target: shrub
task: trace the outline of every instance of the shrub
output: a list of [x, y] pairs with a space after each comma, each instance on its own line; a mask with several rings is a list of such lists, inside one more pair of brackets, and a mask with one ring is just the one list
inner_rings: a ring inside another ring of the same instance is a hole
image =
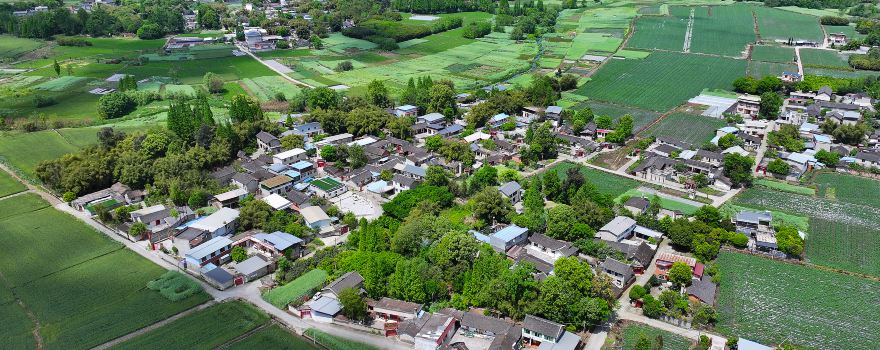
[[147, 282], [147, 288], [157, 291], [163, 296], [172, 301], [180, 301], [203, 291], [201, 285], [181, 273], [174, 271], [168, 271], [155, 280]]
[[352, 62], [348, 60], [344, 60], [344, 61], [339, 62], [335, 68], [335, 71], [340, 72], [349, 71], [353, 69], [354, 68]]
[[50, 96], [39, 95], [35, 95], [33, 99], [33, 103], [36, 108], [40, 108], [49, 106], [57, 104], [57, 100], [54, 97]]
[[482, 22], [480, 23], [470, 23], [465, 29], [463, 35], [464, 38], [473, 39], [480, 38], [487, 35], [491, 33], [491, 24], [487, 22]]
[[377, 36], [391, 38], [397, 42], [418, 38], [433, 34], [432, 29], [425, 26], [418, 25], [379, 19], [371, 19], [361, 23], [357, 26], [342, 30], [343, 35], [356, 38], [367, 39], [372, 36]]
[[101, 96], [98, 101], [97, 111], [99, 116], [104, 119], [111, 119], [121, 117], [131, 112], [135, 109], [137, 102], [129, 94], [118, 92], [115, 92]]
[[459, 17], [446, 17], [441, 19], [432, 25], [432, 32], [435, 33], [446, 31], [460, 27], [463, 25], [463, 20]]
[[56, 39], [56, 43], [61, 46], [80, 46], [78, 47], [87, 46], [92, 46], [92, 42], [80, 37], [60, 37]]
[[279, 49], [286, 49], [290, 48], [290, 44], [286, 41], [278, 41], [276, 44], [276, 48]]
[[822, 16], [820, 19], [821, 24], [824, 25], [841, 26], [845, 26], [849, 24], [849, 19], [845, 17], [833, 16]]
[[381, 50], [391, 51], [395, 50], [399, 48], [399, 46], [395, 40], [390, 38], [375, 36], [371, 36], [373, 37], [368, 38], [369, 41], [376, 43]]
[[157, 24], [150, 22], [146, 22], [137, 30], [137, 34], [140, 39], [156, 39], [161, 38], [166, 34], [163, 28]]

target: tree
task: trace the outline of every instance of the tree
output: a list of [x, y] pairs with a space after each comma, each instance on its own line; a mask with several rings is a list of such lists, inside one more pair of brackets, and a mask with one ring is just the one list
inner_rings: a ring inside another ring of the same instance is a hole
[[785, 226], [780, 226], [776, 228], [776, 237], [779, 250], [787, 254], [795, 257], [799, 257], [803, 254], [804, 244], [796, 227], [787, 225]]
[[321, 109], [328, 110], [337, 108], [339, 104], [339, 97], [337, 92], [327, 87], [320, 87], [309, 91], [307, 101], [308, 109]]
[[770, 91], [764, 92], [761, 96], [761, 100], [759, 108], [759, 114], [762, 118], [770, 120], [774, 120], [778, 117], [779, 109], [783, 103], [782, 98], [775, 92]]
[[824, 150], [820, 150], [816, 153], [815, 158], [826, 166], [828, 167], [832, 167], [836, 166], [839, 162], [841, 157], [838, 153], [826, 151]]
[[561, 204], [548, 210], [547, 215], [547, 226], [546, 235], [553, 238], [569, 241], [573, 241], [583, 237], [575, 237], [573, 230], [574, 226], [577, 222], [577, 218], [573, 209], [569, 205]]
[[243, 204], [240, 209], [239, 220], [239, 224], [242, 230], [261, 229], [266, 225], [272, 215], [273, 210], [271, 206], [262, 200], [250, 200]]
[[157, 24], [152, 22], [146, 21], [137, 31], [137, 37], [144, 40], [157, 39], [162, 38], [166, 34], [164, 28]]
[[220, 93], [224, 91], [223, 82], [221, 78], [217, 75], [211, 72], [207, 72], [203, 78], [203, 83], [206, 87], [210, 93]]
[[543, 182], [543, 191], [544, 197], [551, 200], [559, 196], [560, 184], [559, 176], [556, 170], [549, 170], [542, 176]]
[[524, 34], [522, 29], [518, 26], [516, 26], [511, 32], [509, 36], [510, 40], [515, 40], [517, 41], [525, 39], [525, 34]]
[[260, 106], [259, 102], [248, 96], [243, 94], [239, 94], [234, 97], [230, 103], [229, 114], [232, 121], [236, 123], [241, 123], [247, 121], [261, 121], [265, 119], [263, 112]]
[[678, 261], [673, 263], [673, 264], [669, 270], [667, 277], [668, 277], [669, 281], [679, 288], [689, 285], [691, 281], [693, 272], [690, 266], [683, 262]]
[[302, 148], [305, 146], [304, 137], [301, 135], [294, 134], [290, 134], [285, 136], [280, 139], [281, 144], [284, 149]]
[[122, 92], [129, 91], [137, 91], [137, 83], [135, 77], [132, 75], [125, 75], [120, 79], [118, 83], [117, 90]]
[[442, 167], [437, 165], [432, 165], [427, 168], [426, 173], [425, 180], [425, 184], [433, 186], [439, 186], [441, 187], [449, 185], [449, 175], [447, 171]]
[[445, 84], [434, 84], [430, 89], [428, 95], [429, 97], [427, 107], [427, 112], [435, 112], [443, 114], [449, 119], [457, 114], [455, 91], [449, 86]]
[[647, 292], [643, 286], [636, 284], [631, 288], [629, 293], [628, 295], [631, 301], [634, 301], [640, 299], [647, 294]]
[[389, 96], [388, 91], [383, 81], [379, 80], [373, 80], [368, 84], [367, 89], [367, 98], [370, 103], [378, 107], [386, 108], [391, 106], [392, 104], [391, 100]]
[[662, 303], [649, 294], [648, 294], [643, 297], [643, 304], [642, 308], [644, 316], [651, 318], [657, 318], [663, 315], [665, 311]]
[[369, 161], [366, 155], [362, 146], [356, 144], [348, 147], [348, 162], [349, 166], [353, 169], [357, 169], [363, 167]]
[[309, 40], [311, 48], [316, 49], [318, 50], [323, 49], [323, 43], [321, 39], [318, 35], [312, 34]]
[[767, 170], [771, 173], [780, 176], [787, 176], [790, 172], [790, 165], [781, 159], [777, 158], [769, 162], [767, 166]]
[[348, 319], [359, 321], [366, 319], [367, 313], [367, 305], [361, 295], [353, 288], [344, 288], [339, 295], [339, 301], [342, 306], [342, 312]]
[[129, 229], [128, 234], [133, 237], [139, 237], [148, 231], [147, 226], [142, 222], [136, 222], [131, 225]]
[[234, 246], [231, 251], [231, 257], [234, 262], [238, 263], [243, 261], [247, 259], [248, 258], [246, 250], [241, 246]]
[[499, 222], [506, 222], [506, 216], [512, 211], [512, 207], [509, 201], [501, 195], [499, 191], [493, 187], [487, 187], [472, 197], [473, 205], [473, 211], [475, 216], [490, 225]]
[[136, 107], [136, 103], [132, 97], [127, 94], [119, 92], [114, 92], [101, 96], [98, 101], [97, 110], [99, 117], [103, 119], [111, 119], [121, 117], [133, 111]]
[[718, 141], [718, 146], [722, 149], [726, 149], [735, 146], [743, 145], [743, 141], [735, 136], [737, 135], [730, 133], [732, 134], [727, 134], [721, 137]]
[[61, 67], [60, 66], [57, 60], [58, 59], [55, 59], [53, 64], [53, 68], [56, 73], [57, 76], [60, 76]]
[[730, 153], [724, 156], [724, 175], [728, 177], [734, 185], [739, 185], [739, 186], [751, 184], [752, 178], [752, 168], [754, 164], [754, 160], [747, 156], [741, 155], [737, 153]]
[[637, 341], [635, 345], [634, 350], [651, 350], [652, 346], [652, 344], [650, 340], [644, 333], [640, 333]]
[[473, 192], [481, 189], [487, 186], [494, 186], [498, 184], [498, 176], [496, 168], [488, 165], [484, 165], [477, 170], [470, 178], [470, 186]]

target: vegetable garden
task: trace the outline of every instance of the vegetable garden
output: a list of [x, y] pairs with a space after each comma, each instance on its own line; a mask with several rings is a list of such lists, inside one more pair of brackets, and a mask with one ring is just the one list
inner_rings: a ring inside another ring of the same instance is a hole
[[714, 136], [717, 129], [726, 125], [725, 120], [698, 115], [677, 112], [668, 115], [663, 119], [646, 130], [643, 134], [658, 137], [667, 137], [686, 142], [699, 146], [708, 141]]
[[876, 301], [880, 296], [880, 282], [739, 253], [721, 252], [717, 261], [722, 280], [718, 298], [719, 319], [716, 329], [729, 336], [740, 336], [769, 345], [785, 341], [815, 349], [875, 349], [880, 342], [880, 319], [876, 314]]

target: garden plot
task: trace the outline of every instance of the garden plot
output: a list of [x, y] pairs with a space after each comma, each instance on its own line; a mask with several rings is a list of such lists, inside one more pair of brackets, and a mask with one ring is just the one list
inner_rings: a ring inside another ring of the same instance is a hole
[[0, 87], [14, 89], [18, 89], [26, 87], [44, 79], [44, 77], [40, 76], [15, 75], [5, 80], [0, 83]]
[[164, 96], [175, 96], [179, 95], [192, 96], [196, 96], [196, 91], [192, 86], [188, 85], [171, 84], [167, 84], [164, 88]]
[[863, 70], [846, 70], [826, 68], [821, 68], [805, 67], [804, 69], [805, 75], [810, 75], [827, 76], [837, 78], [844, 78], [857, 79], [869, 77], [876, 77], [880, 76], [880, 72]]
[[339, 33], [332, 33], [327, 38], [323, 38], [322, 42], [324, 46], [324, 50], [316, 50], [316, 54], [322, 54], [321, 51], [328, 51], [333, 54], [344, 53], [353, 50], [370, 50], [376, 48], [377, 44], [365, 40], [347, 37]]
[[689, 349], [694, 341], [679, 335], [646, 325], [637, 323], [627, 323], [621, 330], [623, 350], [632, 350], [636, 349], [636, 344], [643, 333], [647, 338], [653, 342], [657, 336], [662, 336], [663, 342], [662, 350], [678, 350]]
[[37, 40], [4, 35], [0, 35], [0, 60], [9, 59], [10, 60], [28, 52], [35, 50], [43, 46], [45, 42]]
[[24, 184], [23, 184], [4, 171], [0, 171], [0, 198], [13, 194], [21, 192], [27, 189]]
[[839, 53], [838, 51], [832, 50], [814, 49], [804, 48], [800, 50], [800, 56], [805, 66], [811, 66], [829, 68], [838, 67], [846, 69], [850, 69], [848, 61], [848, 55]]
[[273, 324], [247, 336], [247, 338], [232, 344], [228, 349], [233, 350], [270, 349], [277, 350], [318, 350], [318, 348], [305, 338], [299, 337], [292, 334], [277, 324]]
[[279, 76], [266, 76], [264, 77], [248, 78], [241, 80], [242, 83], [252, 95], [263, 101], [267, 101], [275, 98], [278, 93], [283, 93], [287, 99], [291, 98], [298, 94], [301, 90], [301, 88]]
[[806, 257], [808, 261], [817, 264], [880, 277], [880, 229], [876, 226], [870, 227], [858, 225], [843, 224], [832, 221], [815, 218], [810, 220], [810, 233], [806, 245]]
[[782, 72], [797, 72], [798, 70], [797, 66], [793, 63], [779, 63], [756, 61], [750, 61], [748, 65], [748, 75], [759, 79], [765, 76], [780, 76]]
[[614, 52], [622, 42], [622, 39], [613, 36], [609, 34], [597, 33], [579, 33], [572, 41], [571, 45], [565, 54], [565, 58], [571, 60], [576, 60], [580, 58], [590, 51]]
[[740, 336], [766, 344], [778, 344], [784, 341], [814, 349], [856, 349], [873, 350], [880, 341], [880, 320], [877, 316], [876, 302], [880, 297], [880, 282], [871, 280], [772, 260], [750, 255], [722, 251], [718, 257], [717, 262], [722, 279], [718, 299], [718, 322], [716, 329], [728, 336]]
[[578, 89], [578, 93], [598, 100], [658, 111], [666, 111], [685, 102], [707, 88], [732, 90], [732, 81], [743, 74], [746, 67], [746, 61], [727, 58], [666, 52], [655, 52], [646, 58], [637, 60], [611, 60], [592, 76], [592, 80]]
[[328, 276], [327, 272], [319, 269], [313, 269], [292, 281], [280, 287], [272, 289], [262, 296], [264, 299], [278, 308], [285, 309], [288, 304], [305, 296], [314, 289], [321, 286], [325, 283]]
[[721, 119], [692, 114], [676, 112], [667, 116], [646, 130], [643, 134], [658, 137], [666, 137], [678, 140], [699, 146], [710, 140], [714, 136], [717, 129], [726, 125], [725, 121]]

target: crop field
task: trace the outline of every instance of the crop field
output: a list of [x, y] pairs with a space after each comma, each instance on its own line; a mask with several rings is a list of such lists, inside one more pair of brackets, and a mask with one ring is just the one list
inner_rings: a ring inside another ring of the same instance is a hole
[[827, 220], [819, 219], [810, 219], [810, 225], [811, 229], [809, 237], [806, 243], [806, 255], [808, 261], [817, 264], [876, 276], [880, 276], [880, 229], [876, 226], [872, 227], [842, 224]]
[[657, 137], [667, 137], [690, 143], [696, 145], [701, 145], [709, 140], [714, 136], [717, 129], [726, 125], [725, 120], [686, 113], [676, 112], [667, 116], [659, 122], [644, 131], [644, 135], [651, 135]]
[[242, 80], [242, 83], [252, 95], [263, 101], [266, 101], [274, 98], [277, 93], [282, 93], [289, 99], [294, 97], [301, 89], [294, 84], [281, 77], [276, 75], [277, 76], [271, 76], [259, 77], [251, 79], [249, 78]]
[[[784, 63], [790, 63], [795, 61], [796, 57], [794, 49], [789, 47], [767, 46], [760, 45], [758, 46], [754, 46], [752, 52], [751, 59], [757, 61]], [[804, 51], [802, 50], [801, 54], [803, 55]]]
[[833, 50], [811, 49], [806, 48], [799, 51], [804, 65], [831, 67], [836, 67], [849, 68], [848, 57]]
[[758, 22], [758, 27], [761, 38], [765, 40], [787, 40], [790, 38], [797, 40], [810, 40], [818, 42], [822, 42], [824, 36], [817, 17], [761, 6], [754, 7]]
[[627, 59], [641, 59], [649, 56], [651, 52], [647, 51], [633, 50], [628, 50], [624, 49], [618, 51], [613, 55], [616, 57], [621, 57]]
[[164, 96], [168, 97], [171, 96], [196, 96], [196, 91], [193, 87], [189, 85], [175, 84], [166, 84], [164, 87]]
[[865, 195], [880, 193], [880, 181], [862, 177], [835, 173], [821, 173], [814, 177], [813, 182], [818, 185], [820, 190], [819, 195], [827, 199], [876, 207], [880, 207], [880, 201], [875, 197]]
[[614, 52], [622, 42], [622, 39], [613, 36], [609, 34], [599, 33], [578, 33], [572, 41], [571, 45], [565, 54], [566, 59], [574, 60], [579, 59], [589, 51]]
[[657, 336], [662, 336], [663, 342], [662, 350], [688, 350], [692, 344], [691, 340], [682, 336], [643, 324], [635, 323], [627, 323], [621, 330], [621, 334], [624, 350], [633, 350], [641, 335], [643, 334], [650, 340], [654, 342]]
[[596, 186], [599, 192], [616, 197], [628, 191], [639, 187], [640, 183], [638, 181], [612, 174], [599, 170], [569, 162], [563, 162], [553, 166], [548, 170], [555, 170], [562, 181], [567, 177], [567, 170], [573, 168], [578, 168], [585, 178]]
[[42, 41], [5, 35], [0, 35], [0, 61], [9, 59], [13, 59], [23, 54], [37, 49], [44, 45]]
[[779, 76], [783, 72], [797, 72], [797, 66], [793, 63], [777, 63], [757, 61], [750, 61], [748, 65], [748, 75], [757, 78], [761, 78], [765, 76]]
[[63, 91], [68, 89], [78, 84], [83, 81], [87, 80], [87, 78], [74, 76], [62, 76], [51, 80], [34, 86], [33, 88], [41, 90], [45, 90], [57, 92]]
[[794, 214], [837, 222], [843, 224], [873, 227], [880, 227], [880, 208], [865, 205], [848, 203], [778, 191], [766, 188], [749, 188], [735, 197], [733, 204], [764, 210], [777, 210]]
[[598, 100], [658, 111], [666, 111], [685, 102], [705, 89], [732, 89], [731, 82], [745, 72], [746, 61], [726, 58], [663, 52], [655, 52], [646, 58], [637, 60], [612, 60], [605, 65], [586, 83], [577, 90], [579, 94]]
[[716, 259], [722, 279], [718, 300], [718, 323], [716, 327], [722, 334], [739, 336], [770, 345], [787, 340], [795, 344], [816, 349], [875, 349], [880, 342], [880, 318], [876, 317], [876, 301], [880, 296], [880, 282], [739, 253], [723, 252]]
[[379, 350], [372, 346], [362, 343], [339, 337], [313, 328], [310, 328], [305, 331], [305, 334], [315, 339], [319, 343], [325, 347], [334, 350]]
[[[793, 225], [799, 230], [805, 232], [810, 232], [810, 219], [806, 217], [785, 213], [783, 212], [770, 210], [772, 217], [772, 225]], [[753, 211], [757, 209], [753, 208], [747, 207], [732, 204], [729, 202], [726, 203], [719, 209], [727, 215], [733, 217], [738, 213], [742, 211]]]
[[859, 33], [855, 29], [855, 25], [839, 26], [833, 26], [827, 25], [823, 27], [829, 33], [841, 33], [846, 34], [848, 38], [862, 39], [868, 35]]
[[715, 54], [734, 57], [741, 57], [746, 45], [756, 41], [753, 25], [752, 6], [748, 5], [737, 4], [728, 6], [705, 6], [695, 8], [695, 16], [692, 31], [691, 52]]
[[18, 181], [6, 172], [0, 171], [0, 198], [13, 194], [21, 192], [27, 189], [23, 184]]
[[876, 77], [880, 76], [880, 72], [875, 71], [859, 70], [843, 70], [837, 69], [819, 68], [805, 67], [805, 74], [810, 75], [814, 75], [827, 76], [837, 78], [855, 78]]
[[227, 349], [232, 350], [269, 349], [286, 350], [317, 350], [318, 348], [313, 345], [306, 339], [292, 334], [278, 325], [273, 324], [258, 331], [250, 335], [246, 338], [229, 346]]
[[[687, 215], [691, 215], [696, 212], [699, 208], [679, 201], [663, 197], [660, 197], [660, 206], [665, 209], [674, 210], [679, 211]], [[615, 198], [615, 202], [622, 203], [624, 198], [641, 197], [650, 199], [654, 196], [651, 194], [645, 193], [637, 189], [632, 189]]]
[[306, 295], [309, 291], [322, 285], [326, 280], [328, 276], [327, 272], [319, 269], [314, 269], [283, 286], [275, 288], [264, 294], [264, 299], [278, 308], [285, 309], [288, 304]]
[[627, 43], [627, 48], [658, 49], [674, 51], [681, 51], [683, 48], [689, 14], [689, 10], [682, 7], [672, 7], [672, 13], [681, 15], [684, 10], [684, 16], [641, 17], [636, 20], [635, 31]]
[[[4, 210], [0, 223], [0, 244], [5, 252], [0, 258], [0, 268], [10, 289], [20, 298], [24, 305], [41, 322], [40, 332], [45, 349], [87, 349], [151, 324], [206, 301], [210, 297], [203, 292], [178, 302], [172, 302], [156, 292], [145, 288], [146, 282], [162, 274], [165, 270], [151, 263], [70, 216], [52, 208], [33, 193], [0, 200], [0, 209], [9, 206], [18, 212], [10, 214]], [[29, 319], [21, 319], [15, 326], [20, 328], [33, 327]]]
[[239, 301], [231, 301], [212, 306], [206, 309], [185, 316], [159, 328], [143, 334], [112, 348], [118, 349], [214, 349], [252, 330], [265, 324], [269, 321], [269, 316], [252, 305]]

